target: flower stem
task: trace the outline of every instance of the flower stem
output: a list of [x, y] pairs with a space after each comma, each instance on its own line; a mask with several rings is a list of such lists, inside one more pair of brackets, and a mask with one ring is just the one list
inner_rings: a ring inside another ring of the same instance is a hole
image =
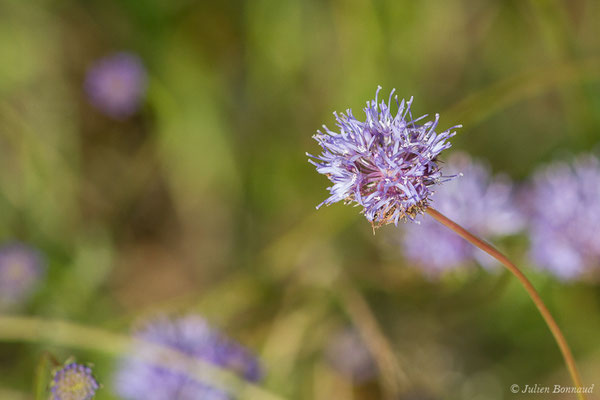
[[[429, 215], [445, 226], [453, 231], [464, 239], [487, 253], [503, 264], [510, 272], [514, 274], [526, 290], [538, 309], [553, 335], [562, 354], [574, 384], [578, 389], [583, 387], [573, 356], [566, 340], [559, 327], [538, 293], [526, 276], [522, 273], [520, 269], [505, 256], [492, 246], [468, 231], [433, 208], [429, 207], [425, 210]], [[586, 400], [584, 393], [577, 393], [579, 400]]]

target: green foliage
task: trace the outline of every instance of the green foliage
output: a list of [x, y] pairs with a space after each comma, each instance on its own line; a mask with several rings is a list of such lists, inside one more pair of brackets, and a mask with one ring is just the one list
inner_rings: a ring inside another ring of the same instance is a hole
[[[22, 240], [39, 248], [46, 256], [49, 271], [33, 297], [10, 313], [76, 323], [106, 331], [125, 333], [139, 320], [159, 312], [198, 312], [262, 356], [266, 365], [265, 391], [290, 399], [330, 399], [333, 393], [353, 393], [356, 399], [379, 399], [391, 390], [385, 377], [357, 388], [331, 368], [324, 354], [333, 334], [349, 324], [373, 335], [370, 317], [388, 344], [377, 356], [396, 360], [407, 377], [402, 390], [419, 398], [503, 398], [513, 383], [569, 383], [553, 340], [524, 291], [507, 277], [476, 269], [456, 272], [436, 282], [427, 281], [390, 244], [396, 228], [386, 227], [375, 234], [355, 209], [336, 206], [314, 211], [325, 196], [325, 179], [315, 174], [303, 153], [317, 151], [310, 137], [322, 124], [333, 125], [332, 111], [352, 107], [356, 115], [379, 84], [406, 97], [415, 96], [415, 114], [441, 112], [441, 128], [463, 123], [454, 146], [489, 161], [493, 169], [523, 181], [540, 162], [591, 148], [600, 142], [600, 35], [597, 22], [600, 3], [593, 0], [511, 2], [360, 0], [92, 1], [0, 1], [0, 240]], [[600, 363], [600, 291], [594, 282], [564, 286], [532, 269], [527, 257], [527, 237], [518, 237], [502, 245], [533, 279], [574, 348], [586, 383], [594, 383]], [[12, 340], [0, 343], [0, 397], [7, 400], [41, 396], [47, 377], [48, 359], [35, 360], [44, 350], [94, 363], [98, 380], [105, 384], [96, 399], [116, 399], [111, 380], [119, 355], [102, 347], [46, 340], [21, 345]], [[148, 91], [142, 108], [133, 117], [120, 121], [107, 118], [88, 103], [82, 85], [87, 68], [103, 55], [124, 50], [140, 54], [149, 73]], [[355, 293], [369, 306], [365, 309], [347, 292]], [[0, 325], [0, 340], [11, 330]]]

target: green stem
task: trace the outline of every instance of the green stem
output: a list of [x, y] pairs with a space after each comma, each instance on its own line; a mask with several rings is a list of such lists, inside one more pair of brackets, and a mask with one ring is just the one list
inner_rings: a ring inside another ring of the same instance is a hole
[[[505, 266], [510, 272], [514, 274], [526, 290], [538, 309], [553, 335], [563, 356], [565, 362], [574, 384], [578, 388], [583, 388], [582, 382], [576, 366], [575, 361], [567, 342], [559, 327], [536, 290], [527, 278], [514, 263], [492, 246], [474, 235], [433, 208], [429, 207], [425, 211], [439, 222], [456, 233], [464, 239], [489, 254]], [[586, 396], [582, 393], [577, 393], [579, 400], [586, 400]]]
[[47, 392], [48, 390], [51, 372], [51, 369], [58, 366], [58, 363], [54, 356], [48, 352], [44, 352], [41, 356], [35, 369], [34, 390], [34, 396], [35, 400], [42, 400], [47, 399], [48, 395]]
[[[232, 391], [237, 395], [244, 393], [244, 398], [262, 400], [282, 400], [282, 398], [246, 381], [239, 378], [233, 373], [216, 367], [206, 362], [191, 357], [165, 346], [98, 329], [64, 321], [48, 320], [34, 317], [4, 316], [0, 315], [0, 341], [9, 341], [47, 343], [71, 348], [98, 351], [118, 357], [124, 356], [137, 358], [150, 364], [158, 365], [189, 376], [201, 382], [207, 382], [226, 391]], [[132, 348], [137, 351], [132, 352]]]

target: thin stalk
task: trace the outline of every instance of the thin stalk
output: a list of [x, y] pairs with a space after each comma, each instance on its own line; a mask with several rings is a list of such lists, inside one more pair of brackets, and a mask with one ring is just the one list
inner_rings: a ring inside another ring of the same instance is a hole
[[[566, 340], [559, 327], [538, 293], [526, 276], [522, 273], [520, 269], [505, 256], [492, 246], [468, 231], [433, 208], [429, 207], [425, 211], [440, 223], [453, 231], [467, 241], [489, 254], [501, 263], [512, 273], [513, 273], [523, 286], [533, 301], [548, 326], [554, 337], [562, 354], [573, 382], [577, 388], [583, 388], [582, 382], [573, 356]], [[579, 400], [586, 400], [586, 396], [582, 393], [577, 393]]]
[[385, 399], [398, 399], [402, 391], [408, 384], [408, 377], [405, 371], [402, 369], [390, 343], [382, 331], [376, 318], [364, 297], [349, 281], [342, 279], [339, 288], [341, 299], [348, 314], [356, 327], [368, 350], [373, 354], [377, 367], [381, 374], [382, 391]]

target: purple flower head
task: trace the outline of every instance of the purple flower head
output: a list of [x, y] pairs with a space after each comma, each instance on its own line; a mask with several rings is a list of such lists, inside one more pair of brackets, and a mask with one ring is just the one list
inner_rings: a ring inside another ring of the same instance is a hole
[[90, 367], [75, 363], [70, 363], [55, 372], [50, 389], [51, 395], [49, 400], [89, 400], [93, 398], [100, 385], [93, 376]]
[[[437, 134], [435, 130], [438, 124], [439, 114], [433, 121], [416, 124], [427, 116], [413, 119], [411, 113], [412, 98], [407, 102], [401, 101], [395, 96], [395, 105], [392, 106], [393, 89], [387, 104], [383, 101], [378, 103], [379, 86], [374, 100], [368, 102], [364, 110], [367, 118], [364, 122], [357, 120], [349, 109], [343, 114], [334, 113], [339, 132], [333, 132], [324, 125], [325, 133], [318, 131], [314, 138], [322, 148], [321, 156], [310, 156], [309, 162], [316, 166], [317, 172], [326, 175], [333, 184], [329, 189], [330, 197], [317, 207], [342, 201], [362, 206], [364, 215], [376, 227], [391, 223], [397, 225], [400, 220], [412, 219], [427, 208], [432, 192], [431, 188], [445, 178], [441, 173], [437, 160], [439, 154], [452, 145], [446, 140], [455, 134], [449, 130]], [[391, 111], [396, 111], [395, 117]]]
[[122, 52], [100, 59], [88, 70], [85, 82], [85, 90], [91, 103], [98, 109], [113, 118], [122, 119], [134, 114], [138, 109], [145, 93], [147, 80], [145, 68], [138, 56]]
[[[450, 173], [459, 175], [457, 178], [440, 186], [432, 202], [432, 206], [472, 232], [487, 239], [496, 238], [517, 233], [523, 227], [522, 218], [512, 200], [513, 195], [512, 184], [506, 176], [491, 176], [489, 169], [484, 165], [471, 159], [467, 154], [456, 153], [449, 158], [446, 170]], [[493, 258], [470, 244], [431, 218], [423, 218], [420, 223], [406, 226], [401, 239], [405, 257], [420, 266], [425, 273], [433, 277], [444, 271], [475, 261], [486, 267], [495, 266], [496, 262]]]
[[358, 383], [363, 383], [373, 378], [377, 372], [377, 368], [374, 360], [359, 333], [355, 330], [351, 328], [347, 328], [338, 332], [333, 336], [328, 344], [326, 351], [326, 358], [333, 368], [348, 379]]
[[531, 189], [527, 194], [526, 206], [529, 214], [529, 225], [531, 241], [530, 255], [536, 265], [552, 273], [562, 280], [576, 280], [600, 270], [600, 161], [592, 155], [580, 156], [572, 165], [560, 162], [543, 167], [535, 173]]
[[0, 305], [9, 305], [18, 303], [24, 301], [33, 291], [44, 272], [45, 267], [40, 253], [34, 249], [22, 243], [14, 243], [6, 244], [0, 247]]
[[[171, 348], [189, 357], [211, 363], [219, 367], [230, 369], [249, 381], [257, 381], [263, 376], [258, 362], [245, 348], [224, 337], [221, 333], [214, 329], [200, 316], [190, 315], [178, 319], [158, 318], [134, 334], [139, 338]], [[188, 400], [198, 399], [215, 400], [227, 400], [231, 397], [222, 390], [211, 386], [209, 382], [200, 382], [183, 373], [160, 366], [160, 359], [155, 363], [146, 363], [132, 357], [123, 361], [116, 377], [116, 390], [119, 395], [129, 400], [167, 400], [171, 399]]]

